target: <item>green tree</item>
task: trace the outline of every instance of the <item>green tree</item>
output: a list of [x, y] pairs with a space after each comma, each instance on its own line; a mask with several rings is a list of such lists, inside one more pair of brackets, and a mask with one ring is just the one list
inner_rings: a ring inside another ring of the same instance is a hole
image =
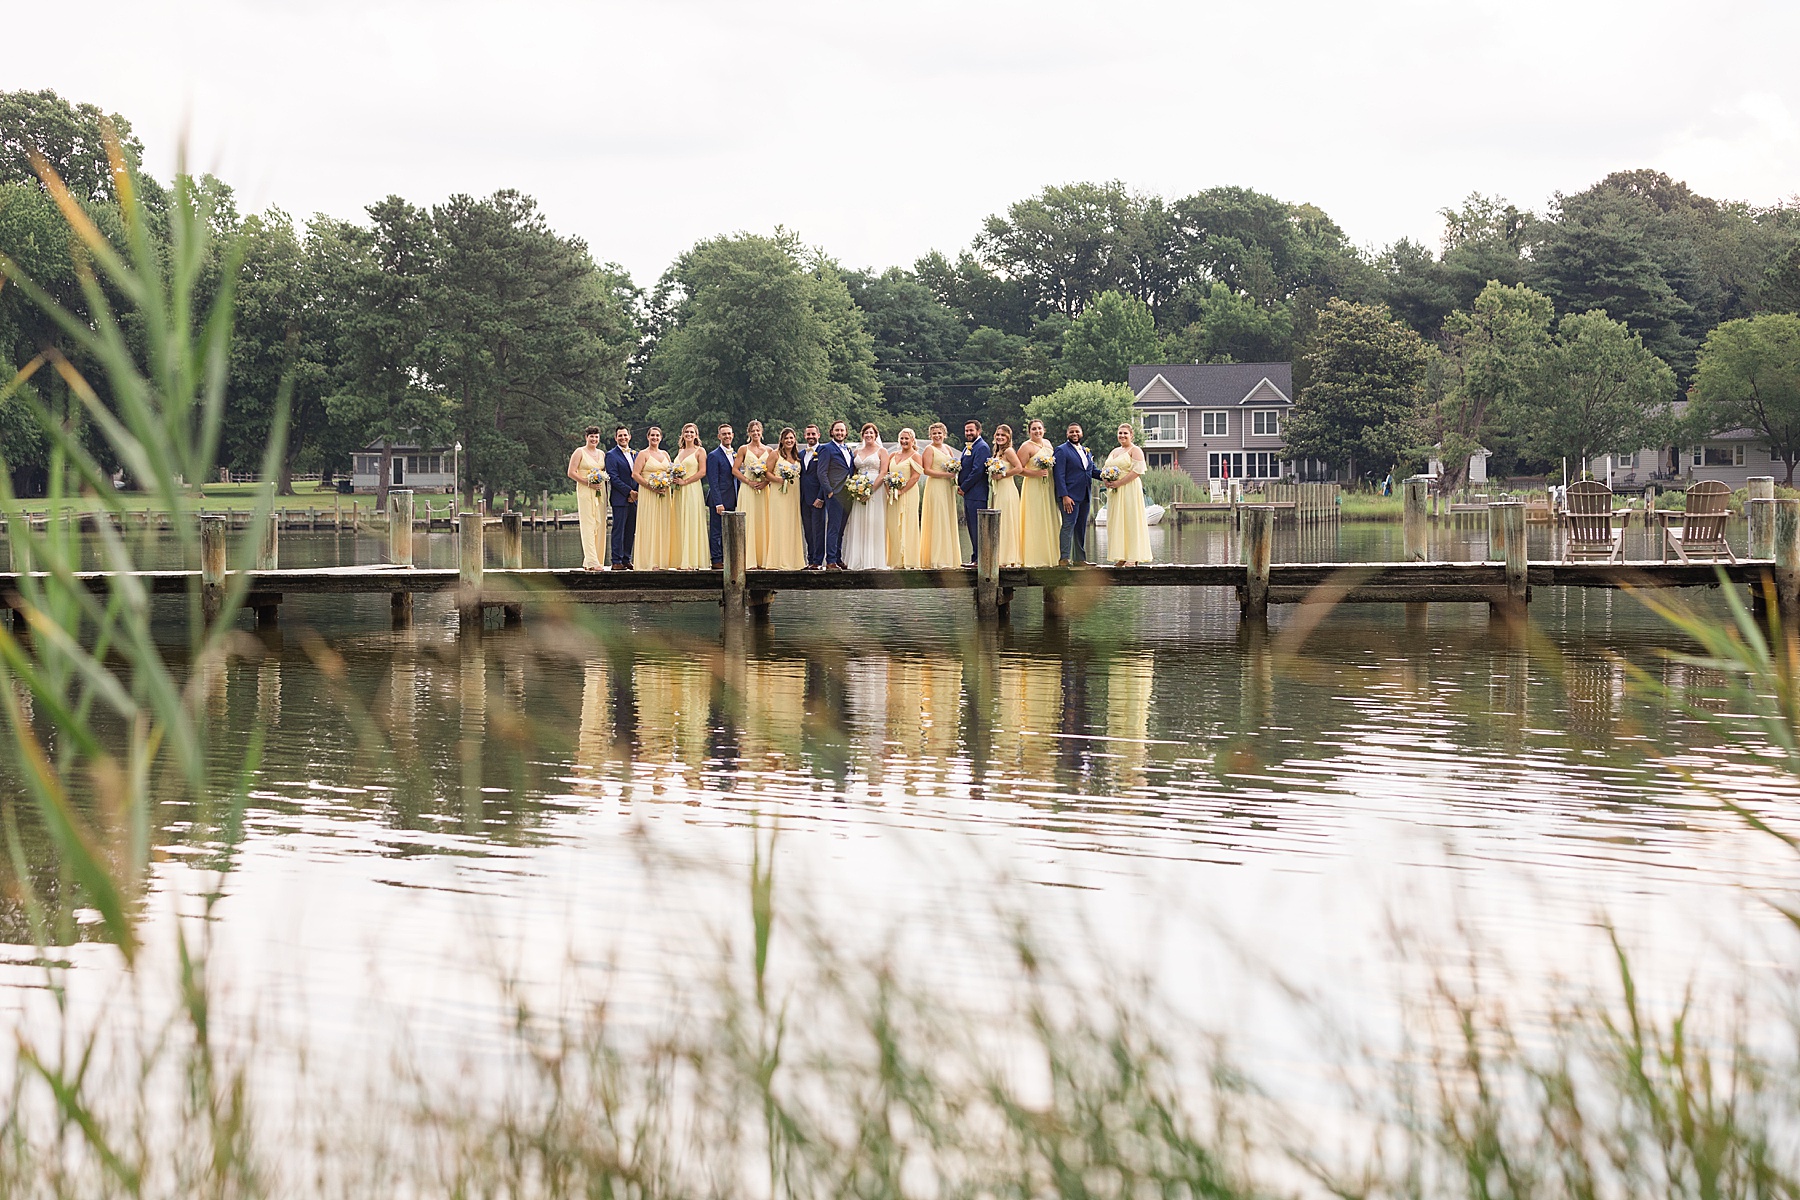
[[1644, 340], [1625, 325], [1597, 310], [1565, 315], [1558, 323], [1556, 335], [1545, 351], [1538, 383], [1519, 410], [1518, 425], [1526, 444], [1541, 458], [1553, 461], [1563, 455], [1582, 463], [1598, 454], [1632, 451], [1660, 443], [1666, 432], [1659, 426], [1668, 416], [1676, 385], [1672, 369], [1646, 347]]
[[1046, 187], [1039, 195], [1010, 205], [1005, 216], [989, 216], [974, 244], [982, 263], [1019, 282], [1038, 309], [1074, 317], [1101, 291], [1121, 288], [1131, 277], [1130, 255], [1124, 245], [1137, 203], [1120, 182], [1102, 184], [1082, 183]]
[[116, 114], [106, 114], [93, 104], [71, 104], [52, 90], [0, 92], [0, 184], [19, 183], [35, 188], [41, 185], [30, 155], [36, 153], [46, 160], [77, 198], [88, 203], [111, 203], [114, 198], [112, 172], [103, 137], [103, 127], [109, 122], [128, 163], [135, 168], [142, 156], [142, 147], [127, 120]]
[[425, 294], [430, 329], [424, 341], [425, 374], [447, 401], [463, 444], [466, 480], [489, 497], [559, 487], [569, 447], [585, 420], [605, 420], [619, 400], [635, 331], [618, 305], [606, 274], [594, 264], [584, 243], [552, 232], [531, 197], [506, 189], [484, 199], [456, 194], [431, 212], [435, 258]]
[[1120, 425], [1126, 423], [1138, 424], [1134, 411], [1135, 398], [1129, 387], [1122, 383], [1077, 380], [1065, 384], [1053, 392], [1035, 398], [1023, 408], [1026, 420], [1043, 420], [1053, 440], [1060, 440], [1060, 435], [1070, 423], [1082, 424], [1090, 444], [1103, 446]]
[[1415, 331], [1392, 318], [1385, 308], [1333, 299], [1320, 310], [1306, 363], [1308, 382], [1301, 390], [1286, 428], [1289, 456], [1318, 458], [1352, 478], [1390, 465], [1405, 444], [1425, 380], [1431, 351]]
[[658, 339], [645, 370], [651, 397], [649, 418], [668, 426], [696, 420], [704, 431], [726, 420], [741, 427], [748, 419], [787, 419], [816, 410], [829, 378], [828, 333], [815, 297], [815, 285], [801, 266], [792, 237], [741, 234], [699, 242], [670, 267], [658, 289], [669, 327]]
[[1687, 423], [1701, 437], [1729, 429], [1746, 428], [1759, 432], [1773, 455], [1786, 465], [1785, 484], [1792, 487], [1796, 462], [1800, 460], [1800, 315], [1773, 313], [1725, 322], [1712, 331], [1701, 349]]
[[915, 262], [915, 271], [920, 281], [971, 330], [986, 326], [1014, 336], [1028, 335], [1032, 326], [1034, 305], [1023, 284], [1017, 280], [1003, 277], [990, 269], [968, 251], [963, 251], [953, 264], [941, 252], [933, 251]]
[[817, 257], [805, 276], [810, 286], [810, 298], [822, 331], [826, 377], [810, 411], [819, 421], [842, 417], [857, 426], [868, 420], [892, 432], [892, 413], [883, 407], [873, 342], [862, 310], [856, 305], [835, 263]]
[[1130, 366], [1157, 361], [1160, 352], [1153, 314], [1146, 303], [1108, 290], [1095, 297], [1064, 333], [1062, 341], [1062, 370], [1069, 378], [1118, 383], [1126, 383]]
[[1166, 362], [1259, 362], [1284, 360], [1292, 345], [1293, 325], [1290, 310], [1284, 302], [1262, 303], [1247, 295], [1235, 292], [1223, 283], [1215, 282], [1204, 289], [1194, 286], [1183, 293], [1182, 300], [1189, 316], [1186, 326], [1164, 339], [1161, 357]]
[[1421, 412], [1422, 438], [1440, 451], [1444, 486], [1451, 489], [1459, 484], [1469, 455], [1530, 405], [1533, 389], [1539, 384], [1554, 308], [1549, 298], [1522, 285], [1508, 286], [1495, 281], [1482, 290], [1470, 311], [1452, 313], [1444, 327], [1443, 384], [1432, 390]]
[[880, 274], [853, 273], [843, 277], [851, 296], [864, 315], [875, 356], [875, 366], [884, 405], [891, 413], [937, 416], [964, 412], [970, 404], [984, 405], [986, 397], [979, 394], [997, 384], [1012, 355], [997, 353], [992, 344], [996, 335], [1003, 345], [1007, 336], [991, 329], [982, 335], [982, 346], [970, 352], [971, 335], [960, 318], [914, 275], [897, 267]]
[[1442, 264], [1428, 247], [1403, 238], [1389, 246], [1377, 257], [1375, 265], [1381, 281], [1378, 294], [1391, 311], [1422, 335], [1428, 337], [1436, 335], [1449, 314], [1457, 308], [1457, 294]]

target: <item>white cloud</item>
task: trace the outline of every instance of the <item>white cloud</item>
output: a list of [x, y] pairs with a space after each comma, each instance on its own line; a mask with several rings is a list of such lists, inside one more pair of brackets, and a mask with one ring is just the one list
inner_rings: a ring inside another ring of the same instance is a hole
[[867, 4], [683, 0], [667, 3], [482, 3], [90, 0], [83, 13], [83, 52], [17, 61], [8, 86], [50, 87], [130, 116], [164, 172], [185, 129], [197, 164], [237, 183], [245, 205], [350, 216], [390, 191], [420, 202], [511, 185], [539, 197], [551, 221], [648, 282], [685, 246], [718, 232], [786, 225], [853, 265], [908, 263], [928, 249], [963, 246], [985, 216], [1051, 182], [1114, 178], [1171, 196], [1226, 182], [1320, 204], [1361, 244], [1437, 236], [1437, 210], [1478, 189], [1533, 207], [1621, 167], [1660, 166], [1709, 194], [1769, 203], [1800, 189], [1799, 88], [1789, 64], [1800, 8], [1743, 2], [1710, 6], [1565, 2], [1216, 4], [1121, 2]]

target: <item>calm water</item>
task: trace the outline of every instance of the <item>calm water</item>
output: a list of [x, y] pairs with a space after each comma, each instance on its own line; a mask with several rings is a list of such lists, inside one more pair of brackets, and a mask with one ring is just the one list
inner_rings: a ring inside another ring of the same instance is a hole
[[[1542, 589], [1531, 607], [1534, 639], [1507, 639], [1477, 606], [1435, 606], [1421, 625], [1391, 605], [1345, 609], [1300, 637], [1296, 610], [1276, 610], [1267, 637], [1241, 629], [1228, 591], [1120, 590], [1059, 625], [1024, 595], [1005, 629], [979, 631], [967, 595], [777, 595], [769, 622], [725, 636], [711, 606], [597, 607], [580, 627], [541, 621], [460, 644], [446, 603], [421, 600], [415, 629], [390, 632], [385, 598], [290, 600], [279, 633], [247, 642], [212, 694], [223, 753], [267, 733], [245, 840], [219, 910], [219, 944], [247, 1012], [353, 1057], [384, 1046], [393, 1028], [369, 1018], [370, 1005], [396, 1006], [415, 1045], [465, 1048], [489, 1026], [500, 970], [550, 991], [585, 976], [652, 1012], [663, 970], [708, 971], [712, 931], [744, 924], [740, 871], [756, 828], [778, 827], [778, 880], [853, 941], [923, 940], [997, 927], [1002, 910], [1031, 912], [1050, 932], [1142, 967], [1208, 1022], [1240, 1029], [1261, 1062], [1281, 1063], [1291, 1025], [1268, 1014], [1275, 978], [1315, 991], [1351, 1021], [1381, 1023], [1395, 1001], [1393, 926], [1465, 937], [1528, 974], [1583, 974], [1597, 959], [1596, 921], [1604, 914], [1642, 954], [1646, 973], [1674, 984], [1760, 954], [1772, 925], [1754, 890], [1786, 886], [1789, 859], [1706, 798], [1680, 770], [1765, 810], [1792, 803], [1794, 791], [1700, 721], [1632, 691], [1628, 662], [1681, 689], [1704, 689], [1707, 678], [1663, 657], [1682, 643], [1626, 595]], [[1348, 525], [1278, 542], [1278, 558], [1397, 559], [1398, 527]], [[378, 540], [289, 534], [283, 565], [376, 560]], [[180, 848], [159, 858], [146, 906], [153, 926], [202, 883]], [[1227, 556], [1222, 527], [1158, 531], [1158, 553], [1194, 560]], [[971, 951], [926, 957], [929, 971], [977, 987], [993, 962]], [[571, 533], [532, 536], [530, 554], [562, 566], [577, 553]], [[1483, 535], [1444, 530], [1444, 557], [1479, 556]], [[37, 976], [18, 964], [0, 974], [16, 1006]], [[420, 562], [450, 564], [451, 538], [420, 538]], [[700, 883], [665, 887], [670, 862]], [[25, 942], [18, 912], [7, 910], [8, 941]], [[164, 837], [178, 843], [184, 814], [169, 812]], [[1688, 598], [1722, 613], [1716, 594]]]

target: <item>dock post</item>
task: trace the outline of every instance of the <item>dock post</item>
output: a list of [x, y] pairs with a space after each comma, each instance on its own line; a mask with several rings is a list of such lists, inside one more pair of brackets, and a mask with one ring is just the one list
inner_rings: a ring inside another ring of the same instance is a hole
[[[272, 509], [264, 521], [253, 567], [258, 572], [279, 570], [279, 532], [278, 513]], [[258, 591], [247, 596], [247, 604], [255, 612], [255, 624], [260, 628], [272, 628], [278, 624], [279, 607], [283, 597], [278, 593]]]
[[481, 596], [484, 568], [482, 519], [478, 513], [464, 509], [458, 516], [457, 525], [459, 553], [459, 585], [457, 601], [460, 627], [465, 632], [479, 632], [483, 623]]
[[1774, 478], [1770, 477], [1752, 477], [1747, 480], [1748, 497], [1745, 506], [1749, 532], [1748, 555], [1753, 558], [1773, 558], [1774, 547]]
[[1775, 500], [1774, 535], [1775, 582], [1780, 618], [1785, 628], [1793, 628], [1800, 619], [1800, 499]]
[[1525, 511], [1521, 501], [1490, 502], [1488, 513], [1490, 547], [1488, 558], [1502, 561], [1507, 594], [1506, 604], [1490, 604], [1490, 616], [1521, 617], [1529, 597]]
[[[523, 539], [522, 516], [520, 512], [509, 507], [501, 518], [501, 563], [504, 568], [516, 572], [523, 568]], [[508, 603], [503, 606], [503, 621], [506, 626], [515, 627], [523, 623], [523, 603]]]
[[722, 602], [725, 618], [731, 620], [745, 618], [748, 610], [747, 579], [747, 514], [742, 511], [728, 511], [722, 514]]
[[[413, 493], [412, 489], [391, 489], [388, 494], [388, 559], [391, 564], [411, 568], [415, 563], [412, 525]], [[409, 591], [395, 591], [390, 596], [392, 629], [403, 629], [411, 626], [413, 618], [413, 594]]]
[[1241, 604], [1241, 616], [1245, 621], [1266, 622], [1267, 616], [1272, 547], [1273, 510], [1265, 505], [1246, 505], [1240, 512], [1241, 522], [1238, 554], [1246, 572]]
[[1000, 515], [997, 509], [984, 508], [977, 511], [977, 529], [975, 533], [978, 550], [976, 601], [977, 615], [982, 618], [997, 618], [999, 614], [999, 529]]
[[222, 608], [226, 571], [226, 526], [224, 517], [203, 515], [201, 519], [201, 557], [202, 609], [205, 620], [209, 623], [217, 619]]
[[1429, 557], [1429, 535], [1427, 511], [1427, 499], [1430, 477], [1421, 475], [1409, 478], [1404, 482], [1403, 505], [1403, 553], [1405, 561], [1426, 561]]

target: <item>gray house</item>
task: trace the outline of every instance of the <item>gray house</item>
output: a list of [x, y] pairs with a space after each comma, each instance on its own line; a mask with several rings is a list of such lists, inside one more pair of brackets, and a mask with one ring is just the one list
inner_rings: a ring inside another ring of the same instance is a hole
[[[1191, 363], [1132, 366], [1127, 377], [1145, 433], [1144, 449], [1150, 465], [1180, 467], [1197, 479], [1324, 478], [1324, 465], [1309, 461], [1289, 462], [1281, 427], [1293, 407], [1292, 363], [1195, 364]], [[1104, 451], [1113, 440], [1102, 432], [1090, 435], [1091, 444]]]

